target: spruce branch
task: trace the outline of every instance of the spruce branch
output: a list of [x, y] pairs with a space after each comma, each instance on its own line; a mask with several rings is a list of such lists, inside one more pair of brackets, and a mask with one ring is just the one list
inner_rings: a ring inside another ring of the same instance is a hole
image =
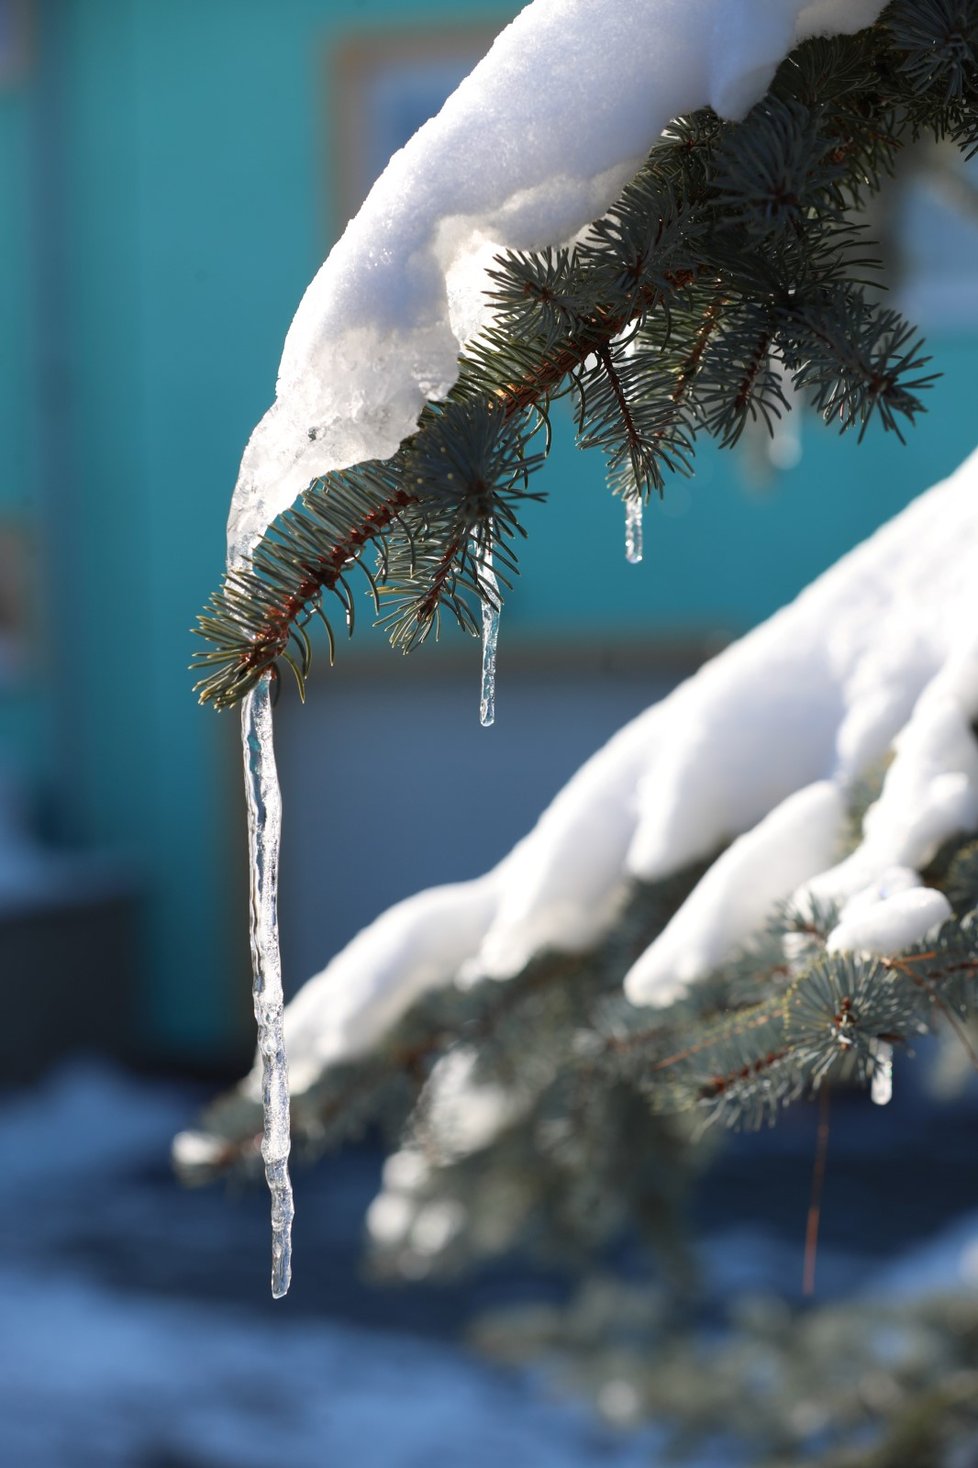
[[[527, 479], [549, 451], [551, 406], [568, 391], [578, 396], [578, 444], [604, 452], [611, 492], [630, 500], [663, 493], [669, 475], [691, 473], [696, 437], [704, 431], [732, 447], [752, 418], [769, 426], [790, 407], [784, 376], [826, 422], [862, 438], [872, 422], [897, 435], [923, 410], [922, 396], [934, 383], [916, 331], [893, 310], [870, 302], [862, 292], [876, 261], [852, 215], [888, 178], [899, 150], [925, 133], [969, 149], [978, 145], [978, 0], [894, 0], [877, 24], [853, 36], [805, 42], [781, 64], [769, 94], [739, 123], [723, 123], [707, 109], [675, 121], [614, 205], [574, 245], [500, 255], [488, 275], [489, 324], [466, 346], [449, 400], [425, 407], [416, 430], [389, 461], [360, 464], [320, 478], [266, 531], [246, 565], [229, 572], [194, 629], [211, 645], [197, 659], [200, 699], [228, 708], [280, 659], [290, 663], [302, 689], [311, 658], [306, 623], [316, 614], [326, 622], [331, 654], [336, 638], [325, 605], [334, 600], [352, 631], [355, 601], [348, 574], [361, 567], [394, 644], [407, 651], [426, 639], [446, 611], [470, 634], [479, 630], [478, 603], [497, 596], [481, 571], [487, 552], [499, 557], [503, 586], [513, 584]], [[537, 428], [547, 433], [543, 451], [528, 448]]]
[[961, 0], [899, 0], [891, 9], [890, 24], [895, 44], [904, 54], [901, 69], [918, 94], [937, 94], [946, 105], [974, 97], [978, 82], [978, 17], [971, 6]]
[[[314, 482], [294, 507], [278, 518], [244, 567], [230, 569], [200, 617], [196, 631], [213, 645], [210, 651], [196, 655], [195, 664], [206, 673], [197, 686], [201, 702], [212, 702], [217, 709], [233, 706], [279, 658], [288, 658], [303, 692], [310, 659], [310, 644], [304, 629], [311, 615], [318, 615], [325, 625], [332, 655], [335, 637], [322, 603], [323, 592], [333, 594], [349, 627], [354, 625], [355, 601], [345, 573], [357, 567], [365, 574], [376, 598], [376, 580], [362, 557], [364, 546], [374, 544], [382, 556], [391, 525], [416, 498], [400, 481], [392, 461], [363, 464], [353, 473], [344, 471]], [[300, 662], [294, 662], [289, 646], [293, 644]]]

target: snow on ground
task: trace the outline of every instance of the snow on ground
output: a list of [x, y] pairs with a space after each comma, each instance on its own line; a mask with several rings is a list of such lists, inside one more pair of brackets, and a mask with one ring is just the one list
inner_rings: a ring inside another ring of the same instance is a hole
[[707, 104], [729, 119], [741, 117], [767, 88], [778, 63], [797, 42], [814, 34], [851, 33], [877, 18], [881, 0], [675, 0], [534, 0], [500, 35], [488, 54], [434, 117], [396, 154], [306, 292], [286, 338], [274, 404], [256, 428], [244, 454], [229, 521], [229, 559], [243, 559], [269, 523], [319, 475], [370, 457], [389, 457], [413, 429], [425, 400], [444, 396], [456, 379], [458, 349], [480, 322], [485, 265], [503, 248], [535, 248], [567, 241], [608, 208], [670, 119]]
[[[196, 1103], [178, 1091], [132, 1082], [101, 1068], [72, 1068], [0, 1107], [0, 1299], [0, 1462], [21, 1468], [321, 1468], [417, 1468], [440, 1460], [478, 1468], [582, 1468], [595, 1463], [648, 1468], [649, 1438], [626, 1441], [601, 1428], [583, 1406], [557, 1401], [527, 1375], [493, 1369], [449, 1342], [296, 1311], [290, 1302], [266, 1308], [261, 1274], [236, 1292], [233, 1275], [217, 1294], [210, 1279], [193, 1292], [202, 1250], [212, 1271], [225, 1271], [247, 1229], [231, 1197], [188, 1194], [163, 1174], [170, 1134]], [[330, 1204], [350, 1239], [335, 1272], [343, 1273], [359, 1222], [339, 1189]], [[336, 1239], [306, 1237], [305, 1288], [310, 1287], [316, 1249], [336, 1250]], [[261, 1249], [263, 1201], [256, 1197], [257, 1242]], [[145, 1251], [163, 1254], [156, 1279]]]
[[201, 1309], [186, 1301], [142, 1300], [108, 1293], [70, 1276], [32, 1280], [0, 1267], [6, 1329], [16, 1330], [16, 1344], [3, 1368], [1, 1440], [5, 1463], [24, 1468], [235, 1468], [323, 1468], [324, 1463], [362, 1468], [417, 1468], [436, 1462], [465, 1463], [470, 1468], [576, 1468], [600, 1463], [649, 1468], [649, 1441], [617, 1441], [590, 1421], [584, 1408], [548, 1401], [519, 1378], [505, 1376], [448, 1347], [326, 1322], [276, 1326], [241, 1320], [233, 1310]]
[[[600, 1427], [584, 1406], [554, 1399], [542, 1377], [494, 1369], [454, 1344], [448, 1335], [476, 1308], [495, 1307], [506, 1292], [455, 1298], [454, 1313], [433, 1324], [451, 1291], [350, 1289], [361, 1211], [377, 1177], [355, 1152], [302, 1176], [298, 1240], [302, 1283], [276, 1305], [265, 1297], [266, 1206], [259, 1188], [236, 1197], [220, 1190], [183, 1192], [167, 1172], [167, 1138], [199, 1104], [190, 1090], [135, 1081], [103, 1067], [73, 1066], [0, 1105], [0, 1464], [15, 1468], [410, 1468], [444, 1462], [472, 1468], [613, 1468], [656, 1468], [656, 1432], [621, 1438]], [[818, 1274], [820, 1299], [861, 1291], [891, 1303], [930, 1291], [978, 1287], [978, 1216], [953, 1216], [968, 1200], [975, 1111], [923, 1115], [900, 1081], [893, 1118], [864, 1105], [833, 1128]], [[702, 1251], [711, 1299], [720, 1311], [739, 1290], [798, 1299], [811, 1162], [812, 1118], [798, 1111], [773, 1132], [734, 1139], [703, 1206], [710, 1233]], [[732, 1443], [696, 1458], [696, 1468], [727, 1468], [744, 1461]], [[907, 1175], [923, 1183], [907, 1196]]]
[[[367, 1050], [421, 992], [436, 985], [512, 976], [541, 948], [584, 949], [609, 928], [630, 879], [658, 880], [731, 842], [657, 940], [641, 955], [624, 982], [635, 1003], [663, 1003], [719, 962], [757, 927], [780, 899], [830, 899], [845, 911], [832, 946], [891, 953], [926, 935], [948, 912], [938, 894], [919, 892], [919, 871], [946, 837], [978, 827], [978, 747], [970, 726], [978, 711], [978, 453], [811, 585], [800, 597], [620, 731], [578, 771], [511, 854], [482, 879], [427, 891], [392, 908], [359, 935], [298, 993], [285, 1014], [293, 1093], [302, 1092], [329, 1063]], [[857, 851], [837, 863], [849, 793], [892, 748], [895, 752]]]

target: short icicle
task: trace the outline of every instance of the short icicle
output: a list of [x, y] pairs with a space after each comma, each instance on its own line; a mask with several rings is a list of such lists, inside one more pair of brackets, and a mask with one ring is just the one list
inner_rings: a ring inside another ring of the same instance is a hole
[[888, 1105], [892, 1099], [893, 1047], [888, 1041], [874, 1040], [871, 1045], [873, 1064], [871, 1083], [871, 1100], [877, 1105]]
[[253, 971], [253, 997], [262, 1067], [263, 1121], [262, 1155], [271, 1199], [272, 1247], [271, 1293], [275, 1299], [286, 1295], [291, 1281], [291, 1230], [294, 1208], [288, 1165], [290, 1143], [289, 1082], [283, 1030], [284, 1001], [278, 931], [277, 895], [282, 806], [274, 754], [272, 711], [272, 674], [265, 674], [246, 696], [242, 705], [242, 738], [249, 835], [251, 944]]
[[482, 549], [477, 549], [482, 583], [491, 596], [482, 600], [482, 656], [480, 720], [483, 727], [491, 726], [495, 719], [496, 660], [500, 615], [500, 603], [498, 581], [494, 571], [491, 546], [487, 545]]
[[626, 560], [631, 564], [641, 563], [643, 557], [643, 503], [640, 497], [629, 497], [625, 499], [626, 521], [625, 548]]

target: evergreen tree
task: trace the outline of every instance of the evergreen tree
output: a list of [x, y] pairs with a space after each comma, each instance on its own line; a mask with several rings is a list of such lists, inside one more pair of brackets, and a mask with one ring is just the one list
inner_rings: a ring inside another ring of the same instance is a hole
[[[573, 247], [501, 255], [492, 272], [493, 323], [468, 345], [449, 398], [426, 406], [415, 433], [393, 458], [326, 475], [271, 525], [246, 565], [230, 570], [202, 616], [201, 700], [226, 709], [283, 661], [303, 688], [311, 663], [310, 618], [324, 621], [332, 657], [335, 608], [353, 630], [353, 572], [363, 571], [394, 645], [408, 651], [434, 631], [445, 612], [474, 634], [516, 572], [522, 510], [550, 444], [550, 408], [564, 394], [574, 399], [579, 446], [604, 452], [612, 494], [635, 505], [667, 492], [670, 475], [692, 473], [697, 442], [704, 433], [731, 448], [754, 420], [769, 424], [790, 408], [785, 382], [830, 426], [862, 436], [874, 425], [902, 436], [934, 380], [915, 329], [873, 291], [874, 252], [859, 219], [905, 149], [928, 137], [978, 149], [978, 5], [972, 0], [894, 0], [877, 24], [854, 36], [808, 41], [782, 63], [769, 94], [739, 123], [725, 123], [707, 109], [676, 121], [610, 211]], [[375, 1267], [408, 1278], [460, 1268], [518, 1246], [580, 1263], [628, 1232], [671, 1261], [680, 1292], [685, 1278], [676, 1210], [705, 1130], [774, 1122], [785, 1106], [838, 1086], [867, 1086], [885, 1100], [893, 1057], [928, 1031], [950, 1028], [974, 1060], [978, 840], [957, 834], [932, 854], [923, 885], [943, 897], [938, 931], [887, 954], [839, 945], [840, 914], [829, 905], [779, 906], [739, 950], [663, 1009], [639, 1008], [622, 995], [622, 978], [691, 893], [704, 866], [658, 882], [633, 882], [606, 931], [579, 952], [538, 949], [507, 982], [430, 989], [389, 1019], [369, 1046], [313, 1066], [293, 1100], [293, 1135], [312, 1153], [379, 1122], [393, 1148], [369, 1222]], [[509, 1354], [569, 1337], [577, 1373], [599, 1393], [610, 1378], [631, 1382], [631, 1411], [684, 1411], [677, 1381], [692, 1369], [688, 1345], [669, 1343], [653, 1310], [637, 1321], [625, 1295], [609, 1285], [554, 1322], [494, 1334]], [[181, 1151], [188, 1177], [256, 1167], [260, 1124], [254, 1083], [215, 1103], [204, 1120], [207, 1145]], [[890, 1413], [894, 1442], [873, 1463], [943, 1463], [944, 1429], [956, 1413], [975, 1434], [978, 1394], [919, 1375], [917, 1433]], [[781, 1349], [794, 1370], [805, 1353], [841, 1431], [848, 1423], [827, 1357], [796, 1337]], [[884, 762], [850, 793], [851, 848], [858, 848], [887, 771]], [[978, 1313], [961, 1310], [954, 1363], [964, 1368]], [[787, 1455], [802, 1446], [783, 1420], [771, 1421], [766, 1443]], [[752, 1337], [759, 1352], [778, 1334], [761, 1321]], [[825, 1463], [856, 1462], [831, 1440]]]

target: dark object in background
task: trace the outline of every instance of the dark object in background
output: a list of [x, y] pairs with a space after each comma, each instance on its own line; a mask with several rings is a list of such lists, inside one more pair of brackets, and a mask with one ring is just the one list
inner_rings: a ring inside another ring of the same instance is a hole
[[64, 1056], [84, 1051], [119, 1058], [131, 1058], [136, 1050], [135, 1011], [139, 891], [137, 881], [119, 865], [77, 855], [38, 861], [28, 880], [0, 893], [0, 972], [4, 996], [4, 1021], [0, 1028], [0, 1071], [7, 1085], [28, 1082]]

